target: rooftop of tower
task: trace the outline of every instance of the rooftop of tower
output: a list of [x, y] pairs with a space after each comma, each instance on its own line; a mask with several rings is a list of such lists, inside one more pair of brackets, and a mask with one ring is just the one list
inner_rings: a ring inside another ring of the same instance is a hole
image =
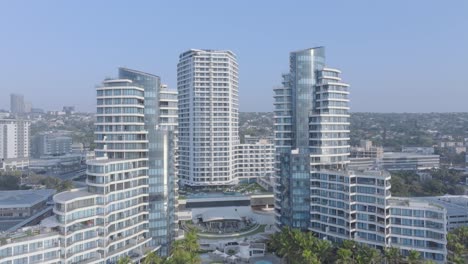
[[227, 53], [235, 57], [236, 57], [236, 54], [230, 50], [224, 50], [206, 49], [190, 49], [180, 54], [179, 58], [182, 58], [190, 54], [199, 52], [214, 53]]
[[318, 49], [324, 50], [325, 48], [325, 46], [318, 46], [316, 47], [309, 48], [293, 51], [290, 53], [297, 53], [306, 51], [315, 50], [320, 50]]
[[124, 67], [120, 67], [118, 68], [119, 72], [121, 70], [131, 72], [138, 74], [150, 76], [159, 78], [159, 76], [149, 73], [137, 70], [131, 69]]

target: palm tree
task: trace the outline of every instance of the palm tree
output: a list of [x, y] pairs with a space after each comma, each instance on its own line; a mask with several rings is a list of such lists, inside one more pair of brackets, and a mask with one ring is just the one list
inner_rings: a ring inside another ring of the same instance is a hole
[[421, 256], [420, 252], [419, 252], [415, 250], [410, 250], [408, 255], [407, 260], [408, 264], [417, 264], [421, 262], [420, 258]]
[[185, 239], [183, 240], [185, 245], [185, 248], [188, 252], [193, 253], [197, 253], [200, 249], [199, 245], [197, 240], [198, 240], [197, 234], [195, 230], [193, 229], [191, 229], [186, 235]]
[[380, 263], [382, 257], [379, 251], [373, 248], [368, 248], [368, 246], [365, 250], [361, 250], [360, 253], [361, 254], [365, 255], [366, 263], [375, 264]]
[[131, 258], [127, 255], [118, 259], [117, 264], [131, 264], [132, 262]]
[[389, 247], [391, 248], [386, 248], [384, 254], [386, 261], [390, 264], [397, 264], [401, 263], [402, 257], [399, 249], [394, 247]]
[[309, 249], [305, 249], [302, 254], [301, 257], [303, 261], [304, 264], [320, 264], [321, 262], [318, 258], [316, 254], [315, 254]]
[[341, 247], [345, 249], [347, 249], [353, 251], [357, 248], [357, 243], [355, 241], [351, 240], [344, 240], [342, 243]]
[[167, 263], [172, 264], [180, 264], [178, 263], [185, 264], [183, 263], [190, 264], [196, 264], [201, 263], [200, 255], [199, 257], [198, 253], [200, 248], [197, 239], [197, 235], [195, 230], [191, 230], [186, 233], [186, 237], [184, 239], [180, 240], [174, 242], [171, 254], [173, 255], [167, 260]]
[[337, 259], [336, 263], [343, 264], [352, 264], [353, 262], [352, 256], [353, 254], [351, 250], [349, 249], [343, 248], [339, 248], [337, 252], [338, 259]]
[[326, 240], [320, 240], [314, 237], [315, 239], [315, 244], [313, 250], [315, 253], [316, 251], [317, 258], [319, 262], [323, 262], [327, 259], [328, 259], [332, 247], [330, 242]]
[[148, 252], [147, 252], [145, 257], [142, 263], [145, 264], [163, 264], [163, 259], [157, 255], [154, 251], [150, 251]]
[[291, 229], [287, 228], [286, 228], [281, 231], [281, 232], [278, 239], [279, 245], [278, 251], [279, 255], [283, 257], [286, 261], [286, 263], [289, 263], [294, 251], [294, 243]]

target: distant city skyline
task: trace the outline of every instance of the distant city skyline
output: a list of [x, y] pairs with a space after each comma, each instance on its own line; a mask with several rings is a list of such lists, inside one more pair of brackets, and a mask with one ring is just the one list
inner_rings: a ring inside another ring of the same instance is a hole
[[273, 111], [273, 87], [281, 85], [281, 74], [288, 72], [288, 52], [318, 46], [325, 46], [330, 55], [327, 59], [330, 64], [344, 72], [342, 77], [345, 82], [352, 83], [351, 112], [468, 112], [465, 99], [468, 95], [468, 76], [464, 72], [468, 67], [468, 35], [464, 33], [468, 24], [468, 2], [462, 1], [420, 1], [358, 2], [324, 2], [296, 1], [292, 3], [241, 1], [231, 4], [208, 1], [179, 3], [159, 2], [142, 2], [137, 5], [129, 2], [93, 1], [43, 3], [31, 1], [0, 2], [0, 31], [6, 36], [0, 44], [0, 109], [10, 110], [10, 93], [23, 94], [33, 107], [48, 110], [61, 110], [64, 105], [75, 105], [77, 111], [95, 112], [95, 86], [99, 84], [103, 76], [112, 76], [118, 67], [129, 67], [158, 73], [171, 89], [176, 89], [178, 54], [189, 49], [227, 49], [237, 54], [239, 66], [239, 107], [241, 112], [260, 111]]

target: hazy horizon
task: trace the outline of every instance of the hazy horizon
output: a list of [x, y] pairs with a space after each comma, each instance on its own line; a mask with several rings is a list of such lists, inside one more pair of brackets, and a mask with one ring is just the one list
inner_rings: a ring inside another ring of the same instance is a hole
[[205, 1], [177, 3], [144, 1], [137, 3], [120, 1], [40, 2], [28, 1], [0, 2], [0, 28], [5, 38], [0, 44], [0, 80], [1, 86], [0, 109], [9, 110], [10, 93], [20, 93], [36, 107], [48, 110], [61, 110], [63, 105], [74, 105], [78, 111], [95, 112], [95, 88], [105, 77], [116, 77], [118, 67], [122, 66], [156, 74], [171, 88], [176, 89], [176, 68], [179, 54], [189, 49], [228, 49], [237, 54], [240, 74], [240, 112], [271, 112], [273, 108], [273, 87], [281, 85], [281, 74], [288, 71], [288, 57], [290, 51], [317, 46], [326, 46], [327, 66], [340, 69], [344, 81], [350, 84], [351, 112], [395, 113], [468, 112], [465, 102], [468, 92], [468, 75], [464, 73], [468, 66], [468, 34], [463, 34], [468, 26], [468, 1], [398, 1], [386, 2], [361, 1], [345, 2], [334, 1], [320, 2], [304, 1], [263, 3], [243, 1], [233, 4]]

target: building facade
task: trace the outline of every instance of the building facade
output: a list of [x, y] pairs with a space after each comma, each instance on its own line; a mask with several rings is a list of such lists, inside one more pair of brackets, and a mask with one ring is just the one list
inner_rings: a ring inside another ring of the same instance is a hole
[[422, 197], [418, 197], [418, 199], [424, 202], [431, 203], [447, 209], [447, 230], [451, 231], [459, 227], [468, 226], [468, 195], [443, 195], [445, 196]]
[[[350, 145], [349, 128], [348, 85], [341, 81], [339, 70], [328, 68], [325, 63], [325, 52], [323, 47], [319, 47], [290, 53], [290, 73], [283, 75], [283, 86], [275, 89], [275, 131], [276, 163], [275, 214], [278, 227], [286, 226], [303, 230], [310, 230], [320, 238], [339, 243], [345, 240], [352, 240], [383, 251], [387, 247], [394, 245], [399, 247], [405, 257], [411, 249], [419, 251], [423, 257], [442, 263], [446, 261], [446, 209], [419, 201], [391, 197], [390, 173], [378, 170], [349, 170]], [[412, 225], [412, 229], [402, 230], [402, 225]], [[369, 156], [377, 156], [382, 154], [374, 151]], [[364, 144], [365, 149], [369, 149], [368, 144]]]
[[105, 80], [101, 86], [97, 88], [97, 106], [95, 138], [96, 148], [95, 147], [96, 158], [87, 162], [87, 187], [64, 192], [54, 195], [54, 216], [46, 219], [39, 226], [22, 229], [11, 233], [2, 234], [3, 238], [0, 248], [0, 263], [59, 263], [63, 264], [82, 263], [110, 264], [125, 256], [129, 256], [133, 262], [138, 262], [148, 250], [154, 250], [149, 232], [149, 191], [148, 132], [145, 128], [145, 90], [128, 79], [116, 79], [114, 80]]
[[447, 241], [446, 237], [447, 233], [447, 222], [446, 218], [447, 212], [445, 208], [431, 203], [418, 201], [414, 199], [400, 198], [392, 198], [387, 200], [387, 205], [389, 208], [389, 217], [387, 227], [388, 231], [386, 243], [387, 247], [394, 247], [399, 248], [403, 256], [408, 256], [411, 249], [420, 252], [422, 258], [435, 261], [439, 263], [446, 263], [447, 259]]
[[10, 97], [10, 112], [14, 114], [20, 114], [25, 113], [25, 105], [24, 96], [20, 94], [11, 94]]
[[17, 159], [25, 159], [29, 158], [30, 150], [29, 145], [30, 129], [29, 131], [30, 122], [26, 120], [18, 119], [0, 119], [0, 159], [5, 161]]
[[87, 161], [87, 187], [59, 193], [54, 196], [54, 216], [38, 226], [2, 235], [5, 240], [0, 246], [0, 263], [59, 263], [63, 264], [82, 263], [110, 264], [117, 263], [120, 258], [129, 256], [133, 262], [139, 262], [147, 252], [157, 250], [163, 255], [167, 254], [174, 235], [177, 231], [177, 220], [175, 216], [175, 206], [177, 202], [176, 173], [176, 117], [177, 93], [160, 86], [159, 77], [138, 71], [121, 68], [119, 72], [119, 79], [107, 79], [97, 90], [97, 106], [95, 140], [95, 158]]
[[59, 134], [49, 133], [41, 133], [34, 136], [31, 141], [31, 148], [32, 156], [36, 158], [40, 158], [42, 156], [58, 156], [68, 154], [72, 152], [71, 146], [73, 142], [71, 137], [65, 136]]
[[384, 151], [383, 152], [383, 147], [375, 146], [372, 145], [372, 141], [366, 140], [361, 140], [359, 146], [351, 147], [350, 156], [350, 158], [365, 158], [378, 159], [378, 160], [382, 159]]
[[283, 75], [283, 86], [275, 89], [275, 136], [277, 180], [277, 219], [279, 223], [297, 228], [308, 229], [310, 221], [310, 194], [311, 189], [310, 172], [325, 169], [343, 170], [348, 162], [349, 150], [349, 140], [348, 85], [342, 82], [339, 76], [340, 71], [325, 66], [325, 51], [323, 47], [319, 47], [290, 53], [290, 72]]
[[267, 139], [258, 139], [258, 141], [241, 144], [236, 148], [236, 172], [239, 182], [257, 182], [258, 179], [268, 177], [273, 175], [275, 171], [274, 169], [275, 149], [274, 143]]
[[35, 263], [52, 264], [62, 264], [62, 251], [61, 242], [63, 239], [58, 229], [47, 228], [39, 226], [25, 228], [14, 232], [2, 234], [0, 244], [0, 264], [11, 264], [18, 263], [31, 264]]
[[160, 77], [152, 74], [125, 68], [119, 68], [119, 78], [128, 79], [144, 89], [144, 104], [145, 114], [144, 119], [146, 130], [148, 131], [149, 149], [148, 155], [149, 161], [149, 228], [152, 239], [151, 244], [155, 247], [160, 247], [159, 252], [162, 255], [168, 255], [171, 244], [178, 231], [178, 225], [175, 212], [177, 200], [176, 161], [177, 140], [176, 136], [177, 122], [177, 93], [169, 89], [165, 86], [161, 85]]
[[393, 171], [414, 171], [423, 170], [438, 169], [440, 166], [440, 155], [427, 155], [415, 153], [397, 152], [385, 152], [382, 159], [381, 164], [382, 168], [386, 170]]
[[237, 183], [235, 163], [235, 148], [239, 144], [238, 125], [238, 67], [236, 55], [232, 51], [212, 50], [197, 50], [193, 49], [180, 54], [177, 69], [177, 78], [179, 117], [178, 149], [179, 153], [179, 178], [182, 185], [199, 186], [231, 185]]

